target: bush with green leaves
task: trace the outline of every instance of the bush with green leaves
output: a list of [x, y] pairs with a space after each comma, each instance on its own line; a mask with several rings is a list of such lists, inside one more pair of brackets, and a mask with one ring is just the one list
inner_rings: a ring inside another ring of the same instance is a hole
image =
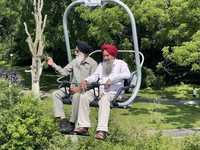
[[200, 139], [200, 135], [196, 132], [192, 135], [194, 136], [187, 135], [183, 138], [182, 143], [182, 149], [185, 150], [199, 150], [200, 148], [200, 141], [199, 143]]
[[162, 76], [157, 76], [153, 84], [153, 87], [156, 89], [160, 89], [164, 86], [165, 82], [164, 81], [164, 77]]
[[[98, 120], [98, 108], [91, 109], [92, 124], [92, 128], [88, 129], [91, 136], [78, 136], [78, 142], [72, 142], [70, 138], [66, 139], [63, 135], [58, 132], [59, 124], [59, 119], [54, 119], [52, 107], [46, 106], [49, 104], [40, 103], [38, 99], [32, 94], [27, 94], [23, 93], [21, 88], [17, 85], [13, 85], [9, 88], [7, 83], [4, 81], [0, 81], [0, 141], [0, 149], [4, 150], [13, 149], [19, 150], [30, 149], [38, 150], [42, 149], [49, 150], [61, 150], [59, 149], [66, 150], [72, 149], [75, 150], [84, 149], [91, 150], [95, 149], [108, 150], [112, 149], [114, 150], [145, 149], [165, 150], [168, 149], [199, 149], [199, 144], [200, 136], [196, 134], [192, 136], [187, 136], [179, 140], [178, 142], [170, 136], [163, 136], [161, 131], [159, 131], [155, 134], [149, 135], [145, 131], [150, 123], [148, 122], [146, 123], [147, 125], [143, 127], [139, 127], [129, 125], [126, 129], [121, 129], [120, 123], [115, 115], [115, 111], [111, 110], [109, 121], [109, 132], [106, 136], [105, 141], [95, 139], [96, 133], [96, 128]], [[156, 109], [152, 108], [153, 112]], [[156, 123], [160, 123], [157, 120]]]
[[154, 73], [151, 69], [144, 67], [142, 69], [142, 75], [141, 88], [145, 88], [149, 87], [153, 84], [156, 79], [156, 77]]
[[[32, 94], [26, 94], [22, 92], [22, 88], [17, 85], [12, 85], [9, 89], [8, 83], [4, 81], [0, 81], [0, 120], [0, 149], [4, 150], [13, 149], [18, 149], [16, 150], [25, 149], [46, 149], [51, 144], [57, 142], [52, 139], [61, 136], [61, 134], [56, 134], [58, 129], [58, 121], [54, 119], [53, 115], [51, 116], [46, 115], [48, 110], [44, 109], [48, 109], [44, 104], [40, 103], [38, 98], [37, 98]], [[62, 144], [59, 146], [62, 147]]]

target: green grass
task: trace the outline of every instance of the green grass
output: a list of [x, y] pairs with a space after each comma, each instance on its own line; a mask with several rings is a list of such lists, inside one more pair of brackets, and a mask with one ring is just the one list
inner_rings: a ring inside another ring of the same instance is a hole
[[[140, 89], [137, 95], [137, 98], [153, 98], [170, 99], [187, 100], [193, 100], [193, 87], [195, 87], [198, 93], [199, 90], [200, 92], [200, 86], [196, 85], [188, 85], [183, 83], [179, 85], [167, 86], [161, 88], [163, 89], [155, 90], [149, 87], [145, 89]], [[132, 96], [129, 94], [125, 94], [125, 96]], [[197, 98], [199, 98], [199, 94], [197, 94]]]
[[[168, 129], [172, 129], [191, 128], [200, 127], [200, 114], [198, 106], [194, 105], [170, 105], [151, 103], [133, 103], [133, 108], [131, 109], [117, 109], [115, 108], [110, 111], [111, 115], [113, 115], [115, 119], [119, 122], [121, 127], [126, 130], [131, 127], [132, 128], [137, 129], [141, 129], [147, 126], [149, 126], [145, 129], [149, 130]], [[52, 115], [53, 113], [53, 103], [51, 98], [46, 98], [41, 100], [46, 104], [48, 104], [48, 107], [52, 109]], [[94, 113], [98, 113], [98, 108], [91, 107], [90, 118], [92, 123], [96, 121], [94, 117], [93, 116]], [[71, 111], [71, 105], [64, 105], [64, 108], [68, 118], [70, 117]]]
[[[198, 106], [190, 105], [167, 105], [163, 104], [139, 103], [133, 103], [133, 109], [112, 109], [111, 112], [116, 118], [120, 123], [123, 128], [127, 128], [131, 126], [135, 128], [138, 126], [142, 127], [146, 126], [154, 119], [155, 119], [148, 127], [148, 129], [159, 129], [157, 128], [166, 129], [188, 128], [195, 127], [200, 127], [199, 115], [200, 115], [199, 111]], [[192, 99], [192, 87], [195, 85], [188, 85], [183, 84], [179, 85], [165, 87], [159, 90], [153, 90], [152, 88], [142, 89], [138, 93], [137, 97], [142, 98], [162, 98], [185, 99]], [[55, 90], [58, 85], [56, 79], [61, 76], [56, 74], [54, 71], [50, 72], [44, 69], [41, 78], [40, 83], [40, 87], [42, 91], [47, 91], [51, 92]], [[25, 73], [24, 69], [28, 71], [29, 67], [14, 66], [13, 69], [21, 72], [22, 76], [22, 80], [25, 86], [31, 88], [31, 77], [30, 73]], [[53, 114], [53, 104], [51, 98], [42, 99], [46, 105], [48, 104], [49, 109], [52, 110], [51, 114]], [[69, 118], [71, 114], [71, 106], [65, 105], [64, 107], [67, 114]], [[97, 108], [91, 108], [91, 123], [93, 119], [92, 114], [98, 112]], [[2, 67], [5, 69], [10, 69], [8, 64]], [[195, 86], [198, 93], [200, 87]], [[157, 106], [161, 107], [155, 112]], [[124, 96], [132, 96], [128, 94]], [[154, 118], [151, 118], [153, 113]]]
[[137, 96], [139, 98], [156, 98], [167, 99], [171, 99], [186, 100], [193, 100], [193, 95], [191, 94], [174, 93], [160, 92], [145, 92], [141, 90], [140, 90]]

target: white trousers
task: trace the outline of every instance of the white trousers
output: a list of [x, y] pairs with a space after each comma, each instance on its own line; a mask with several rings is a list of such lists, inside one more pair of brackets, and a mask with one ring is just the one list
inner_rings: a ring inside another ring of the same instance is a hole
[[[65, 117], [65, 115], [63, 103], [63, 97], [67, 96], [66, 95], [65, 89], [63, 88], [61, 88], [57, 90], [52, 93], [53, 104], [54, 108], [54, 116], [57, 117]], [[71, 115], [70, 122], [71, 122], [75, 123], [77, 119], [78, 115], [79, 101], [80, 96], [80, 92], [78, 92], [74, 94], [70, 99], [72, 102], [71, 111]], [[68, 89], [67, 90], [68, 92]]]
[[[115, 95], [116, 94], [112, 93], [105, 94], [102, 92], [100, 92], [99, 109], [98, 118], [98, 122], [97, 131], [103, 131], [108, 132], [108, 125], [110, 110], [110, 103], [113, 99]], [[89, 128], [91, 127], [90, 118], [89, 120], [90, 106], [89, 107], [91, 101], [92, 102], [95, 98], [93, 90], [94, 89], [87, 91], [83, 93], [83, 91], [80, 96], [79, 109], [78, 117], [79, 127], [84, 127]], [[97, 91], [96, 92], [97, 94]]]

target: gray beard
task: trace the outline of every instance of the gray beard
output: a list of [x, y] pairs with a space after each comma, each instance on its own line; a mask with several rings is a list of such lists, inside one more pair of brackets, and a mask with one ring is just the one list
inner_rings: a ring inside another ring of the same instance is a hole
[[75, 58], [76, 64], [76, 65], [79, 69], [80, 67], [80, 66], [83, 60], [84, 60], [84, 56], [83, 53], [79, 53], [81, 54], [76, 55], [76, 60]]
[[111, 72], [113, 68], [113, 66], [114, 58], [108, 61], [104, 61], [106, 60], [102, 61], [104, 62], [103, 65], [103, 73], [107, 75], [109, 75]]

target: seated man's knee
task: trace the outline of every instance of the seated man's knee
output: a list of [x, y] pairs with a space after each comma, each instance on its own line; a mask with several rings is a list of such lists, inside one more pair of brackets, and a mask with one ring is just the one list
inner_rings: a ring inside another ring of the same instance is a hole
[[57, 93], [58, 92], [54, 91], [52, 93], [52, 98], [55, 97], [56, 97]]
[[59, 93], [62, 91], [56, 90], [52, 92], [52, 99], [61, 99], [63, 97], [62, 94], [63, 93]]

